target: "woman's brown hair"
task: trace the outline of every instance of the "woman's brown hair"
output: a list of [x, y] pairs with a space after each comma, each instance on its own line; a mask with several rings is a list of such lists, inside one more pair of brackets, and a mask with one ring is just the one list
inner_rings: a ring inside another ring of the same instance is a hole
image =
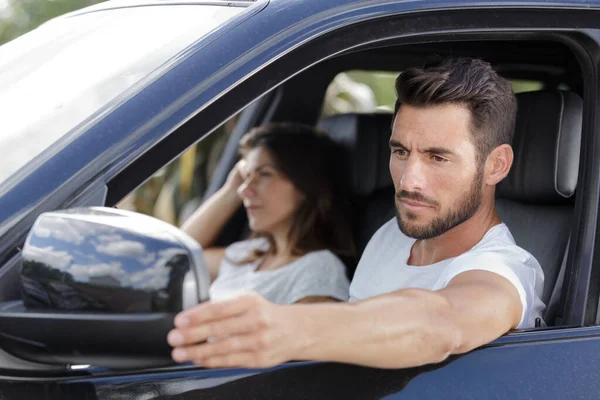
[[[240, 156], [244, 156], [253, 149], [261, 147], [269, 152], [275, 163], [276, 168], [306, 197], [295, 213], [288, 237], [292, 248], [291, 255], [300, 256], [312, 251], [327, 249], [331, 251], [349, 266], [355, 263], [356, 252], [352, 235], [350, 200], [347, 183], [343, 150], [324, 134], [307, 125], [291, 123], [271, 123], [253, 129], [242, 137], [240, 144]], [[270, 249], [274, 249], [275, 244], [270, 234], [258, 233], [270, 242]], [[265, 253], [257, 251], [252, 258], [260, 257]]]

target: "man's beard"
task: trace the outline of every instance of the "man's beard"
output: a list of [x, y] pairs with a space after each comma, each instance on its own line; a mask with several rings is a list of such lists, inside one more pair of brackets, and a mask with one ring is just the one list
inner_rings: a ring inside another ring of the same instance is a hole
[[478, 170], [474, 178], [469, 191], [465, 196], [456, 202], [457, 208], [450, 211], [444, 215], [436, 216], [428, 226], [419, 226], [410, 224], [410, 220], [416, 220], [417, 216], [411, 212], [405, 212], [408, 221], [403, 221], [401, 217], [398, 202], [403, 199], [408, 199], [423, 202], [434, 206], [438, 204], [426, 199], [421, 193], [402, 191], [396, 195], [396, 217], [399, 228], [406, 236], [419, 240], [430, 239], [441, 235], [471, 218], [480, 207], [482, 194], [483, 170], [481, 166]]

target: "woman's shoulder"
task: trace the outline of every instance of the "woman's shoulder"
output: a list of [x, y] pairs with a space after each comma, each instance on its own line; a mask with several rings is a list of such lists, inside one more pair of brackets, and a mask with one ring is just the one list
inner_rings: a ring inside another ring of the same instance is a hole
[[[293, 277], [294, 285], [293, 293], [297, 299], [312, 296], [322, 296], [331, 297], [345, 301], [348, 297], [349, 283], [346, 266], [339, 257], [329, 250], [320, 250], [310, 252], [303, 256], [298, 264]], [[297, 293], [304, 291], [301, 295]]]
[[267, 251], [269, 247], [268, 239], [264, 238], [253, 238], [241, 241], [230, 244], [225, 250], [225, 257], [230, 260], [234, 262], [241, 262], [251, 255], [255, 250]]
[[296, 261], [303, 266], [318, 269], [323, 269], [345, 271], [346, 268], [345, 265], [340, 258], [331, 251], [327, 249], [318, 250], [309, 252]]

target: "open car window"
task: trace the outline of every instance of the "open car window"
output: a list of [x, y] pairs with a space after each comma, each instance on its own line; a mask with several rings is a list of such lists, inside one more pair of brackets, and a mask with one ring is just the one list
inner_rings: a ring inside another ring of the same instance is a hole
[[220, 126], [214, 132], [198, 142], [177, 158], [154, 174], [149, 180], [127, 196], [118, 204], [118, 208], [138, 212], [152, 216], [177, 226], [181, 225], [202, 202], [212, 180], [218, 177], [216, 173], [217, 166], [239, 118], [239, 113], [233, 116]]

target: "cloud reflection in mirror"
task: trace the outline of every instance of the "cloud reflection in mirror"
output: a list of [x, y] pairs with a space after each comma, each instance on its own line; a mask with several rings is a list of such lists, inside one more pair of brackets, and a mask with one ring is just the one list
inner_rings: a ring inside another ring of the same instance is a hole
[[71, 309], [95, 309], [99, 310], [116, 309], [126, 312], [169, 308], [179, 301], [182, 279], [190, 267], [186, 249], [168, 233], [150, 225], [145, 221], [146, 226], [135, 225], [138, 221], [124, 217], [96, 215], [90, 214], [81, 216], [53, 216], [39, 219], [32, 230], [23, 253], [23, 290], [30, 293], [41, 306], [45, 302], [57, 307]]

